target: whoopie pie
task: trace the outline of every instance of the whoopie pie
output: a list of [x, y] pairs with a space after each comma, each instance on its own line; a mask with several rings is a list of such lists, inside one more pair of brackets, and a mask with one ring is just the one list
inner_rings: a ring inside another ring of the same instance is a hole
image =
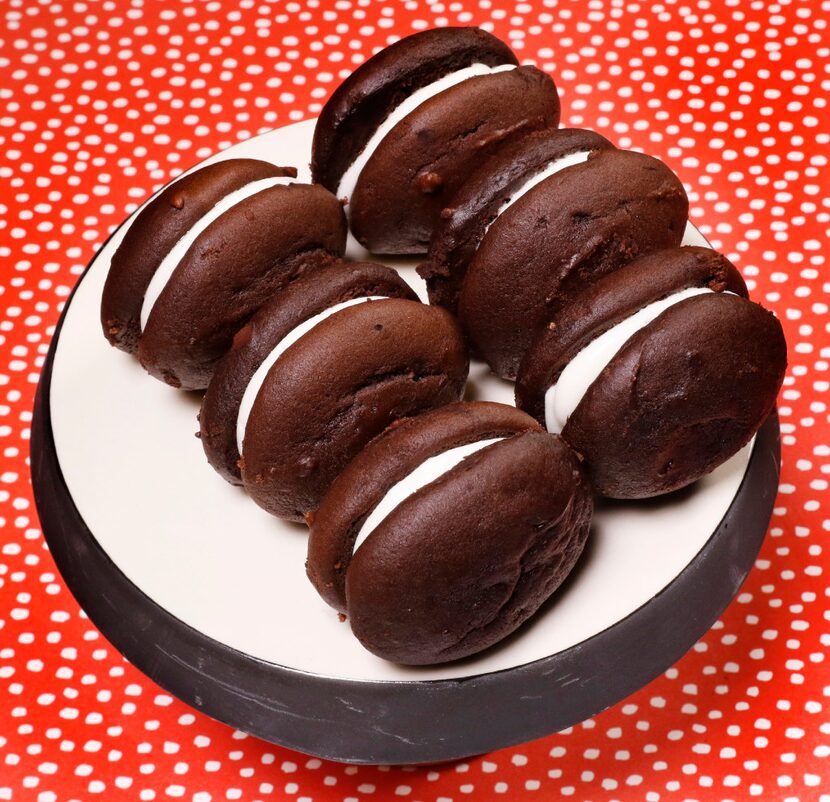
[[229, 481], [242, 484], [256, 503], [281, 518], [298, 521], [317, 507], [333, 479], [365, 443], [395, 420], [457, 400], [462, 396], [469, 365], [465, 344], [457, 323], [447, 311], [421, 304], [407, 284], [393, 270], [377, 264], [341, 263], [298, 279], [258, 311], [234, 339], [232, 347], [220, 363], [204, 397], [200, 417], [200, 434], [209, 462]]
[[[268, 365], [262, 365], [279, 344], [283, 350], [291, 342], [285, 338], [293, 332], [292, 339], [303, 332], [297, 326], [310, 329], [313, 321], [320, 322], [318, 316], [334, 314], [337, 310], [374, 297], [418, 299], [413, 290], [394, 270], [379, 264], [341, 261], [329, 267], [323, 275], [310, 276], [297, 281], [293, 287], [276, 296], [238, 333], [228, 356], [219, 363], [203, 400], [200, 415], [200, 438], [209, 463], [230, 483], [240, 485], [242, 481], [239, 463], [248, 415]], [[251, 381], [260, 370], [256, 384]]]
[[234, 334], [264, 301], [305, 273], [324, 266], [344, 254], [347, 230], [343, 209], [335, 197], [323, 187], [297, 182], [296, 170], [253, 159], [230, 159], [205, 166], [175, 181], [147, 203], [135, 219], [113, 256], [102, 299], [101, 320], [104, 333], [111, 344], [138, 356], [140, 363], [154, 376], [175, 387], [192, 390], [206, 388], [218, 359], [230, 348]]
[[489, 227], [499, 215], [536, 184], [558, 171], [586, 159], [594, 151], [613, 148], [612, 143], [592, 130], [562, 128], [537, 131], [505, 145], [494, 158], [488, 160], [468, 178], [443, 210], [432, 237], [427, 260], [418, 267], [418, 272], [426, 282], [430, 301], [456, 313], [459, 293], [468, 267]]
[[591, 284], [556, 312], [528, 351], [521, 366], [516, 387], [516, 403], [553, 432], [558, 432], [583, 458], [597, 492], [613, 498], [643, 498], [670, 492], [692, 483], [726, 461], [751, 439], [773, 409], [788, 361], [782, 328], [775, 316], [747, 298], [746, 286], [736, 268], [723, 256], [708, 248], [681, 247], [648, 254]]
[[504, 144], [532, 130], [558, 126], [560, 111], [558, 95], [551, 77], [533, 67], [521, 67], [508, 45], [478, 28], [447, 27], [416, 33], [385, 48], [358, 68], [329, 98], [318, 119], [313, 140], [312, 177], [347, 203], [353, 235], [367, 248], [377, 253], [423, 253], [443, 207], [477, 164]]
[[[680, 180], [660, 161], [644, 154], [592, 144], [557, 165], [561, 168], [548, 175], [548, 166], [541, 171], [542, 180], [519, 189], [489, 225], [467, 267], [459, 294], [458, 315], [472, 346], [498, 376], [514, 379], [520, 362], [537, 331], [557, 307], [566, 305], [584, 286], [645, 252], [679, 246], [687, 223], [688, 200]], [[497, 155], [487, 163], [487, 171], [499, 174], [501, 157]]]
[[561, 438], [546, 433], [536, 421], [513, 407], [487, 402], [460, 402], [396, 423], [369, 443], [339, 475], [311, 521], [307, 573], [318, 592], [331, 606], [347, 616], [354, 634], [368, 650], [385, 659], [406, 664], [431, 664], [465, 657], [489, 647], [517, 629], [555, 591], [575, 565], [588, 537], [593, 508], [591, 488], [578, 458]]

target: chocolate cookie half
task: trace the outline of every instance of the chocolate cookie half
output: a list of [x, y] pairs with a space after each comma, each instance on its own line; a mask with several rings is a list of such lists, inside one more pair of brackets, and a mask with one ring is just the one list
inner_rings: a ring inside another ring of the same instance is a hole
[[515, 55], [500, 40], [477, 28], [442, 28], [417, 33], [391, 45], [364, 63], [336, 90], [322, 111], [315, 130], [312, 157], [313, 178], [347, 201], [353, 234], [364, 246], [378, 253], [417, 253], [425, 251], [442, 207], [476, 166], [505, 143], [530, 131], [557, 126], [560, 112], [558, 94], [551, 78], [533, 67], [518, 67]]
[[138, 215], [113, 256], [102, 299], [101, 318], [105, 336], [115, 346], [137, 355], [141, 363], [153, 376], [182, 389], [204, 389], [218, 360], [229, 348], [234, 334], [263, 302], [305, 272], [323, 266], [344, 253], [347, 227], [342, 209], [335, 197], [321, 186], [297, 183], [295, 170], [252, 159], [229, 159], [202, 168], [175, 181], [150, 201]]
[[209, 462], [231, 484], [242, 484], [239, 462], [248, 416], [262, 382], [273, 361], [296, 340], [328, 316], [370, 298], [390, 298], [395, 297], [417, 300], [417, 296], [405, 281], [392, 269], [378, 264], [342, 262], [301, 278], [261, 307], [248, 324], [239, 331], [227, 356], [220, 361], [203, 399], [200, 415], [200, 438]]
[[773, 315], [747, 299], [746, 287], [737, 270], [724, 256], [705, 248], [685, 247], [649, 254], [600, 279], [558, 310], [524, 357], [516, 387], [517, 404], [566, 440], [583, 457], [598, 493], [615, 498], [642, 498], [666, 493], [690, 484], [723, 463], [751, 439], [772, 410], [786, 369], [786, 345], [781, 325]]
[[688, 216], [688, 199], [680, 181], [660, 160], [635, 152], [606, 148], [593, 151], [537, 183], [507, 207], [487, 229], [469, 265], [461, 289], [458, 308], [461, 323], [472, 344], [499, 376], [514, 379], [520, 362], [538, 329], [546, 322], [557, 307], [565, 304], [583, 287], [643, 253], [680, 245]]
[[536, 611], [573, 569], [586, 541], [593, 512], [590, 486], [576, 456], [559, 437], [548, 435], [530, 417], [509, 406], [484, 402], [453, 404], [399, 423], [370, 442], [336, 479], [312, 521], [307, 567], [309, 577], [325, 601], [348, 616], [354, 633], [366, 648], [385, 659], [408, 664], [429, 664], [458, 659], [485, 649], [511, 633]]
[[334, 478], [365, 443], [394, 421], [460, 399], [468, 372], [468, 358], [460, 330], [450, 313], [406, 298], [411, 292], [387, 270], [357, 266], [349, 288], [339, 274], [330, 285], [327, 269], [286, 290], [279, 302], [262, 309], [240, 333], [233, 348], [217, 371], [217, 386], [209, 387], [201, 421], [211, 462], [233, 481], [233, 442], [228, 442], [235, 432], [242, 483], [255, 502], [278, 517], [299, 521], [316, 508]]
[[496, 218], [537, 184], [559, 171], [587, 159], [593, 151], [614, 148], [609, 141], [595, 132], [584, 129], [548, 129], [535, 132], [506, 145], [476, 169], [444, 208], [431, 240], [428, 259], [418, 267], [419, 274], [425, 279], [431, 303], [441, 305], [455, 312], [463, 279], [483, 237]]

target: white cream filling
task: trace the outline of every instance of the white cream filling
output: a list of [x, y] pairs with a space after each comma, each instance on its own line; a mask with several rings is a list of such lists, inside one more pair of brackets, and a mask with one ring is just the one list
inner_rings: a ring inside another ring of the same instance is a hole
[[557, 383], [548, 388], [545, 394], [545, 424], [550, 433], [560, 433], [571, 415], [595, 380], [631, 337], [655, 319], [668, 308], [686, 299], [713, 291], [709, 288], [691, 287], [648, 305], [622, 321], [590, 342], [572, 359], [562, 372]]
[[256, 398], [271, 368], [283, 353], [325, 319], [349, 307], [369, 301], [384, 300], [387, 296], [366, 296], [348, 300], [334, 305], [303, 321], [287, 333], [270, 352], [254, 373], [244, 391], [237, 416], [236, 437], [238, 453], [242, 454], [243, 441], [249, 417]]
[[490, 67], [481, 63], [476, 63], [460, 70], [450, 73], [431, 83], [415, 91], [398, 105], [390, 113], [376, 129], [364, 148], [342, 175], [336, 193], [338, 198], [349, 201], [354, 191], [361, 172], [382, 141], [398, 123], [424, 103], [436, 95], [471, 78], [515, 69], [515, 65], [509, 64]]
[[485, 227], [485, 234], [494, 221], [535, 186], [555, 174], [572, 166], [585, 162], [593, 151], [589, 150], [576, 152], [559, 158], [547, 164], [542, 170], [535, 174], [516, 190], [507, 201], [502, 204], [496, 213], [496, 217]]
[[198, 237], [209, 225], [234, 206], [255, 194], [275, 186], [297, 183], [298, 178], [289, 176], [280, 176], [254, 181], [228, 194], [221, 199], [192, 226], [176, 243], [160, 263], [149, 283], [143, 301], [140, 316], [140, 327], [143, 332], [155, 304], [180, 262]]
[[357, 535], [353, 549], [353, 555], [379, 524], [403, 502], [420, 489], [436, 480], [454, 468], [467, 457], [505, 438], [500, 437], [478, 441], [452, 448], [427, 459], [406, 476], [390, 488], [365, 520]]

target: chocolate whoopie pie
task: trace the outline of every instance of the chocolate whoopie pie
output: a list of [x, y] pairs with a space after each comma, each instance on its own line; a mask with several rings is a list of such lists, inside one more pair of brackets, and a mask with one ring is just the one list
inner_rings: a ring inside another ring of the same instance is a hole
[[595, 132], [585, 129], [549, 129], [531, 133], [504, 146], [495, 157], [490, 158], [474, 171], [442, 211], [440, 220], [432, 236], [428, 260], [418, 266], [418, 272], [426, 281], [430, 302], [456, 312], [459, 294], [465, 274], [485, 233], [498, 216], [537, 183], [564, 168], [585, 159], [593, 151], [614, 148], [609, 141]]
[[424, 253], [442, 208], [479, 162], [511, 140], [530, 131], [558, 126], [560, 109], [557, 91], [551, 78], [534, 67], [521, 67], [508, 46], [481, 29], [448, 27], [416, 33], [389, 46], [360, 66], [334, 93], [321, 111], [313, 139], [312, 172], [315, 179], [348, 203], [352, 231], [360, 243], [377, 253]]
[[312, 521], [307, 566], [308, 576], [326, 602], [349, 617], [353, 632], [367, 649], [384, 659], [407, 664], [430, 664], [462, 658], [487, 648], [513, 631], [535, 612], [572, 570], [586, 542], [592, 515], [592, 494], [579, 460], [561, 438], [547, 434], [533, 419], [512, 407], [487, 402], [457, 403], [395, 424], [368, 444], [336, 479]]
[[337, 199], [321, 186], [297, 183], [295, 170], [252, 159], [231, 159], [208, 165], [175, 181], [151, 200], [138, 215], [113, 256], [102, 299], [101, 320], [105, 336], [115, 346], [134, 354], [151, 375], [181, 389], [204, 389], [219, 358], [227, 351], [236, 332], [263, 302], [305, 272], [324, 266], [344, 254], [347, 230], [344, 213]]
[[651, 253], [598, 280], [557, 311], [526, 354], [516, 384], [517, 405], [565, 439], [582, 456], [598, 493], [615, 498], [643, 498], [670, 492], [694, 482], [727, 460], [750, 440], [773, 409], [787, 364], [786, 345], [781, 325], [771, 313], [747, 299], [746, 287], [736, 268], [723, 256], [706, 248], [684, 247]]
[[[239, 461], [245, 425], [256, 391], [256, 385], [252, 386], [252, 380], [267, 358], [279, 344], [287, 345], [289, 333], [298, 332], [297, 327], [315, 319], [318, 315], [329, 314], [354, 302], [372, 297], [401, 298], [417, 301], [417, 296], [407, 283], [392, 269], [378, 264], [342, 262], [329, 267], [323, 272], [298, 279], [294, 284], [265, 304], [235, 338], [229, 354], [219, 363], [203, 400], [200, 415], [200, 438], [209, 462], [227, 481], [238, 485], [242, 483]], [[244, 412], [240, 409], [244, 398], [245, 402]]]
[[484, 234], [464, 276], [458, 303], [459, 318], [472, 346], [501, 378], [515, 378], [521, 359], [536, 333], [558, 306], [563, 306], [587, 284], [612, 271], [641, 254], [681, 244], [687, 220], [688, 201], [681, 182], [662, 162], [644, 154], [602, 147], [541, 180], [502, 211]]
[[333, 479], [365, 443], [395, 420], [460, 399], [469, 367], [464, 340], [455, 320], [444, 310], [421, 304], [394, 271], [377, 265], [358, 264], [331, 267], [296, 281], [273, 302], [261, 308], [236, 337], [232, 349], [222, 361], [207, 392], [200, 417], [201, 432], [209, 460], [229, 481], [238, 481], [233, 462], [238, 462], [242, 484], [255, 502], [278, 517], [299, 521], [318, 506]]

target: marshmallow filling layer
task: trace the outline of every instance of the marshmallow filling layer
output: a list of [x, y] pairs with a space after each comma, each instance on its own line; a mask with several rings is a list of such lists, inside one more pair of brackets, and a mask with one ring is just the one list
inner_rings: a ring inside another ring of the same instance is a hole
[[475, 63], [463, 69], [449, 73], [437, 80], [415, 91], [394, 108], [374, 132], [364, 148], [351, 164], [344, 172], [339, 182], [336, 195], [339, 199], [349, 201], [354, 191], [362, 170], [382, 141], [397, 124], [424, 103], [436, 95], [471, 78], [515, 69], [515, 65], [509, 64], [490, 67], [481, 63]]
[[345, 309], [368, 301], [385, 300], [387, 296], [366, 296], [351, 299], [334, 305], [303, 321], [285, 335], [270, 352], [254, 373], [244, 391], [237, 416], [236, 437], [238, 453], [242, 454], [243, 441], [249, 417], [256, 398], [270, 370], [282, 354], [325, 319]]
[[467, 457], [505, 438], [499, 437], [474, 442], [449, 449], [427, 459], [406, 476], [390, 488], [365, 520], [358, 533], [353, 548], [353, 555], [375, 529], [404, 501], [423, 487], [435, 481], [458, 465]]
[[179, 264], [199, 236], [208, 226], [233, 207], [251, 196], [275, 186], [297, 183], [297, 177], [281, 176], [254, 181], [224, 196], [183, 235], [163, 259], [150, 280], [143, 301], [140, 316], [140, 327], [142, 332], [145, 328], [153, 307]]
[[556, 383], [547, 389], [545, 396], [545, 422], [547, 430], [552, 433], [561, 433], [570, 416], [579, 404], [591, 385], [631, 337], [654, 320], [669, 307], [695, 296], [713, 292], [710, 288], [693, 287], [671, 295], [648, 305], [621, 321], [586, 345], [565, 367]]

